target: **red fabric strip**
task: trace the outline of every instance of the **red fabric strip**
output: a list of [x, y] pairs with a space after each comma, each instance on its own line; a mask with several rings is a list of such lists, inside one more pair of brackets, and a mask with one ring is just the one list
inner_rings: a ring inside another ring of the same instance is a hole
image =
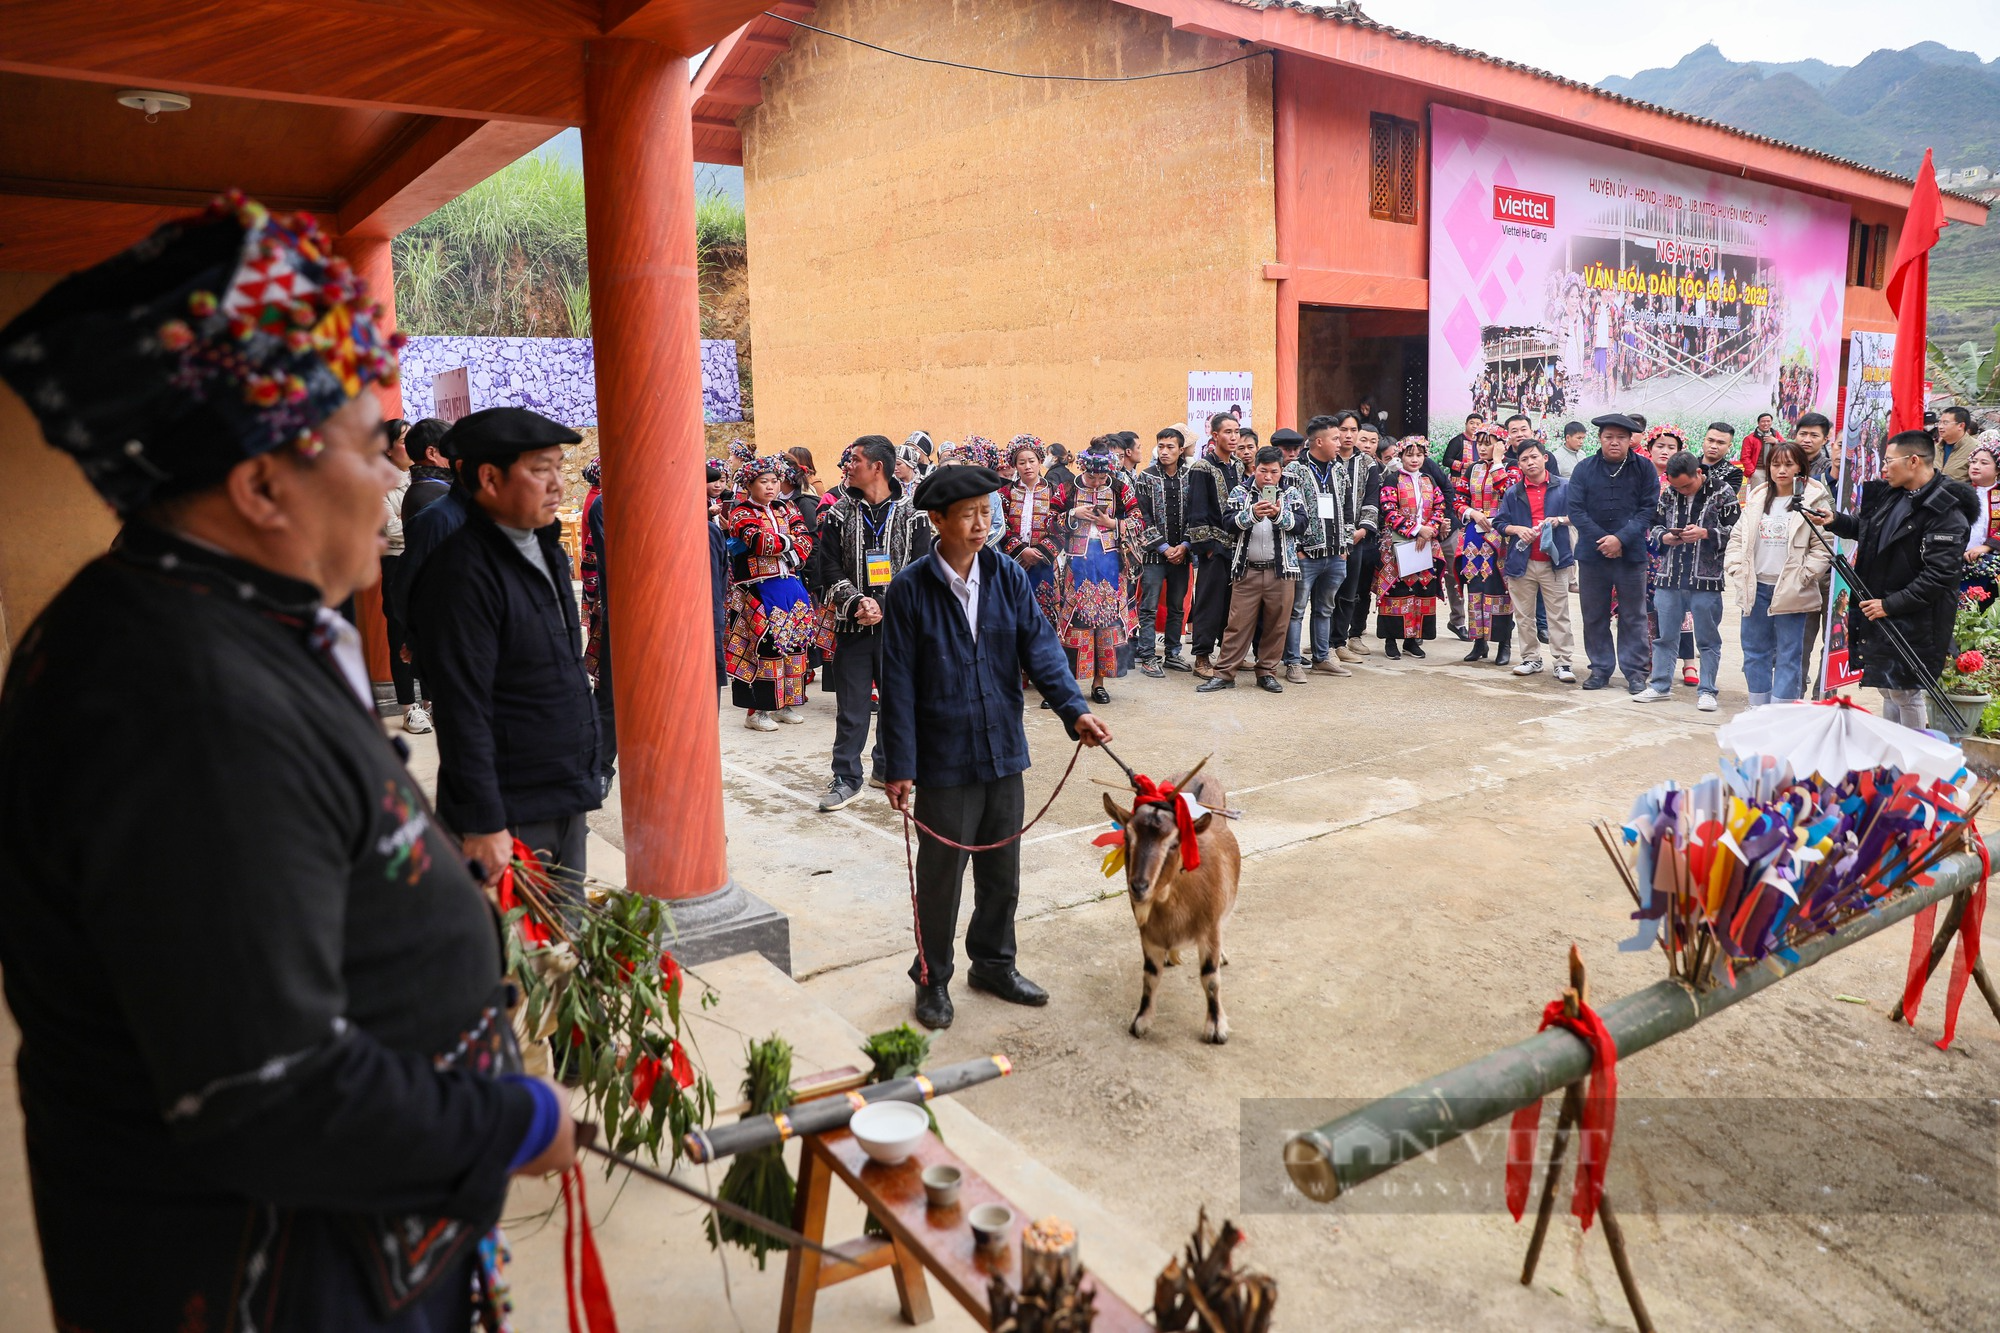
[[[1538, 1032], [1556, 1024], [1582, 1038], [1592, 1050], [1592, 1063], [1577, 1127], [1579, 1156], [1571, 1209], [1586, 1231], [1592, 1225], [1603, 1190], [1616, 1118], [1616, 1044], [1606, 1027], [1590, 1007], [1582, 1004], [1577, 1018], [1569, 1018], [1560, 999], [1546, 1006]], [[1506, 1167], [1505, 1196], [1511, 1215], [1520, 1222], [1531, 1187], [1541, 1103], [1539, 1098], [1516, 1111], [1510, 1124]]]
[[[619, 1333], [589, 1215], [583, 1173], [580, 1165], [574, 1164], [561, 1176], [566, 1222], [564, 1245], [565, 1292], [571, 1333]], [[584, 1321], [577, 1320], [580, 1302]], [[581, 1267], [580, 1285], [577, 1269]]]

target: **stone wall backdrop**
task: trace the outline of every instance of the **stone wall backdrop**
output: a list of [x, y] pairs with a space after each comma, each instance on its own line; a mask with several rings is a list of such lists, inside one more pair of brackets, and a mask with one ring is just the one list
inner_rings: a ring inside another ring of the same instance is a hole
[[[591, 339], [452, 336], [420, 336], [411, 338], [402, 353], [402, 399], [405, 418], [413, 421], [433, 414], [432, 382], [439, 372], [467, 367], [473, 410], [496, 406], [523, 406], [575, 428], [596, 425], [597, 414]], [[738, 422], [743, 418], [736, 343], [728, 338], [702, 340], [704, 422], [712, 423]]]

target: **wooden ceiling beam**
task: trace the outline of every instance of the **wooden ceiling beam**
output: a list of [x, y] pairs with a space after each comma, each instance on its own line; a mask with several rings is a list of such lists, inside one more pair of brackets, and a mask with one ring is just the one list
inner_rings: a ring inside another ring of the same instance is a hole
[[293, 0], [150, 0], [142, 5], [103, 0], [73, 0], [58, 7], [33, 0], [0, 0], [0, 69], [103, 83], [161, 87], [177, 92], [214, 94], [569, 126], [582, 123], [583, 43], [489, 31], [386, 10], [379, 21], [359, 23], [351, 16]]
[[636, 38], [654, 41], [685, 56], [692, 56], [712, 46], [769, 8], [783, 9], [797, 6], [772, 5], [770, 0], [603, 0], [602, 30], [605, 36]]
[[[55, 200], [148, 206], [187, 212], [200, 212], [235, 183], [225, 182], [170, 188], [139, 186], [111, 183], [49, 180], [0, 175], [0, 196], [17, 196]], [[334, 201], [319, 197], [275, 195], [260, 192], [255, 197], [273, 210], [331, 215]]]
[[511, 163], [545, 143], [552, 134], [548, 126], [506, 121], [477, 122], [459, 118], [436, 118], [394, 149], [345, 192], [335, 211], [332, 227], [342, 235], [393, 237]]
[[583, 40], [601, 35], [601, 7], [597, 0], [324, 0], [322, 8], [372, 23], [385, 15], [413, 15], [437, 20], [454, 26]]

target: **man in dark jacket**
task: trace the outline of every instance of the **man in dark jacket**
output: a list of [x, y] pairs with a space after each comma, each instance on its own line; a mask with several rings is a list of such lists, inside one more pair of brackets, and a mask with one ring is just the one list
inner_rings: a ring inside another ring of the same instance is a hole
[[1190, 630], [1196, 657], [1193, 674], [1206, 681], [1215, 675], [1210, 656], [1222, 638], [1228, 620], [1231, 579], [1229, 573], [1236, 533], [1228, 526], [1228, 497], [1246, 474], [1237, 457], [1241, 426], [1233, 415], [1224, 412], [1211, 415], [1210, 437], [1201, 456], [1183, 465], [1188, 473], [1185, 516], [1186, 533], [1195, 558], [1195, 581]]
[[405, 449], [411, 459], [410, 484], [403, 497], [400, 516], [405, 524], [423, 511], [449, 494], [455, 479], [449, 456], [443, 450], [442, 442], [450, 429], [450, 424], [438, 418], [428, 416], [411, 426], [404, 439]]
[[[930, 549], [930, 525], [913, 507], [893, 473], [896, 451], [886, 436], [871, 435], [859, 437], [844, 453], [842, 495], [825, 513], [803, 580], [834, 621], [836, 647], [825, 668], [829, 685], [835, 694], [836, 716], [830, 776], [818, 806], [823, 813], [839, 810], [854, 802], [865, 789], [860, 756], [867, 743], [875, 689], [881, 673], [883, 599], [895, 575]], [[884, 784], [882, 734], [879, 722], [868, 776], [878, 786]]]
[[[1580, 462], [1567, 484], [1568, 511], [1577, 541], [1582, 632], [1589, 668], [1584, 690], [1604, 689], [1614, 672], [1622, 669], [1630, 694], [1644, 689], [1651, 675], [1651, 652], [1646, 603], [1646, 535], [1655, 515], [1661, 483], [1652, 461], [1636, 453], [1631, 444], [1640, 427], [1630, 416], [1613, 413], [1592, 420], [1599, 431], [1599, 451]], [[1615, 643], [1611, 623], [1611, 598], [1616, 591], [1618, 628]]]
[[562, 497], [562, 447], [581, 442], [576, 432], [524, 408], [494, 407], [471, 414], [454, 426], [450, 442], [461, 467], [460, 499], [467, 521], [427, 561], [413, 590], [414, 625], [426, 679], [436, 704], [439, 738], [439, 815], [463, 840], [465, 858], [480, 861], [491, 883], [507, 865], [515, 837], [542, 856], [543, 862], [583, 874], [587, 814], [601, 803], [598, 723], [590, 683], [584, 668], [577, 606], [555, 511]]
[[[1934, 467], [1936, 447], [1925, 431], [1913, 430], [1892, 435], [1885, 450], [1882, 479], [1863, 483], [1857, 514], [1810, 510], [1807, 519], [1835, 535], [1857, 541], [1854, 573], [1876, 597], [1852, 602], [1848, 614], [1849, 655], [1862, 667], [1862, 684], [1883, 691], [1882, 717], [1916, 729], [1928, 727], [1925, 689], [1938, 678], [1951, 648], [1958, 588], [1970, 526], [1978, 513], [1978, 499], [1971, 488], [1946, 477]], [[1888, 631], [1895, 631], [1916, 660], [1907, 662]]]
[[[37, 1235], [56, 1327], [67, 1329], [464, 1329], [499, 1316], [498, 1292], [473, 1316], [480, 1244], [500, 1215], [510, 1174], [561, 1169], [574, 1155], [564, 1102], [553, 1087], [522, 1077], [507, 1018], [503, 955], [492, 912], [376, 717], [358, 634], [330, 609], [378, 577], [384, 498], [393, 483], [373, 385], [394, 372], [394, 354], [355, 281], [325, 268], [326, 239], [240, 199], [163, 228], [142, 245], [52, 289], [0, 333], [0, 373], [126, 522], [113, 550], [85, 567], [29, 628], [0, 697], [0, 960], [20, 1037], [18, 1088]], [[282, 335], [301, 308], [339, 341], [295, 349]], [[263, 303], [262, 260], [299, 279], [294, 293]], [[18, 1289], [0, 1322], [42, 1324]], [[251, 392], [287, 380], [292, 394]]]
[[[956, 844], [1002, 846], [972, 854], [975, 902], [966, 940], [971, 987], [1017, 1004], [1046, 1005], [1047, 993], [1020, 974], [1015, 965], [1014, 913], [1019, 893], [1019, 839], [1024, 813], [1023, 772], [1030, 764], [1022, 715], [1024, 670], [1073, 735], [1092, 745], [1108, 742], [1111, 731], [1087, 709], [1059, 639], [1035, 601], [1027, 575], [1016, 562], [985, 546], [988, 496], [1001, 485], [998, 474], [981, 467], [942, 468], [921, 482], [913, 499], [937, 532], [935, 548], [896, 576], [883, 600], [880, 722], [890, 804]], [[950, 1026], [954, 1016], [948, 986], [954, 972], [954, 942], [967, 852], [922, 833], [915, 865], [918, 954], [909, 972], [916, 985], [916, 1018], [932, 1030]]]
[[1709, 472], [1695, 455], [1683, 449], [1670, 458], [1648, 537], [1662, 555], [1655, 583], [1654, 606], [1661, 631], [1653, 645], [1652, 675], [1648, 687], [1632, 697], [1638, 702], [1659, 702], [1672, 698], [1677, 627], [1691, 616], [1700, 664], [1697, 709], [1706, 712], [1717, 711], [1725, 553], [1741, 510], [1735, 491], [1724, 476]]
[[[443, 468], [423, 467], [424, 476], [413, 480], [410, 494], [405, 494], [404, 525], [404, 549], [394, 582], [384, 589], [384, 596], [405, 625], [413, 625], [412, 591], [427, 559], [465, 522], [466, 508], [456, 482], [455, 460]], [[451, 438], [449, 431], [429, 453], [450, 458]], [[409, 501], [419, 499], [414, 508]], [[414, 431], [428, 423], [422, 421]]]
[[[1493, 527], [1511, 539], [1503, 567], [1517, 624], [1525, 625], [1541, 606], [1545, 617], [1555, 679], [1564, 684], [1575, 683], [1571, 663], [1572, 645], [1568, 609], [1568, 572], [1575, 562], [1568, 512], [1567, 484], [1547, 468], [1548, 446], [1537, 440], [1523, 441], [1517, 455], [1522, 473], [1522, 482], [1507, 489], [1493, 517]], [[1542, 670], [1541, 637], [1523, 635], [1522, 661], [1513, 669], [1516, 676], [1535, 675]]]

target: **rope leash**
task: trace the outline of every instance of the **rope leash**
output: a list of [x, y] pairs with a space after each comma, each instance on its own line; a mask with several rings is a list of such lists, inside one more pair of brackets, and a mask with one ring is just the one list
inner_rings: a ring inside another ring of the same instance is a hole
[[911, 829], [912, 825], [932, 840], [958, 851], [973, 853], [995, 850], [1018, 841], [1046, 815], [1072, 774], [1084, 747], [1083, 741], [1079, 740], [1067, 767], [1041, 810], [1016, 833], [993, 843], [976, 845], [963, 844], [942, 836], [916, 818], [913, 813], [914, 789], [911, 794], [910, 803], [902, 812], [907, 871], [910, 889], [914, 935], [919, 959], [919, 984], [927, 986], [929, 973], [922, 939]]

